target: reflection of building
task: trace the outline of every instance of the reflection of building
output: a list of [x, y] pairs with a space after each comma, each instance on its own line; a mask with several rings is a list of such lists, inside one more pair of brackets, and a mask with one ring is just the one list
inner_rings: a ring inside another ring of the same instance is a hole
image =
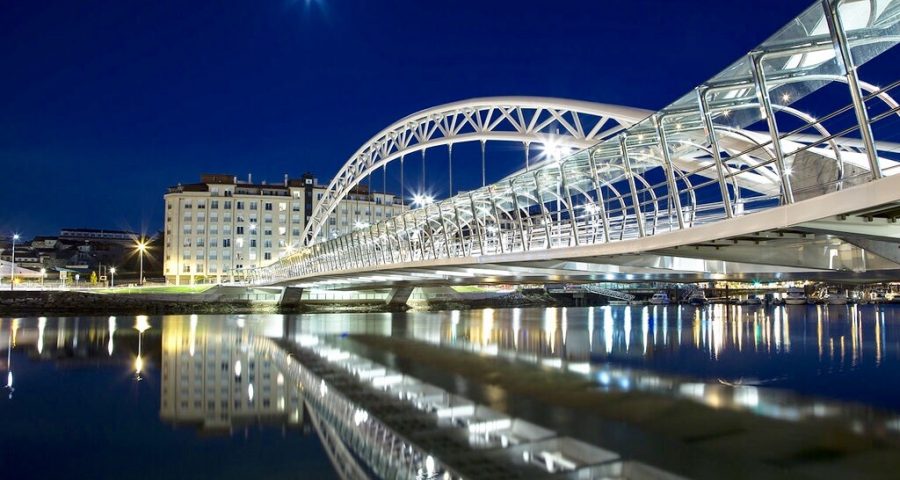
[[254, 333], [231, 324], [199, 322], [196, 316], [178, 318], [168, 318], [163, 328], [161, 371], [161, 390], [160, 417], [167, 422], [199, 424], [203, 430], [229, 430], [235, 426], [257, 423], [292, 425], [300, 425], [303, 413], [299, 390], [286, 384], [284, 376], [274, 365], [268, 352], [258, 350], [252, 341]]

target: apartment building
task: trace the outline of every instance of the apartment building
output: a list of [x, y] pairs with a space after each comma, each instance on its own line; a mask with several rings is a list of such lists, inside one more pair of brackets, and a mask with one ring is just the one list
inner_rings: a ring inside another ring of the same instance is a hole
[[[199, 183], [181, 184], [169, 188], [165, 196], [165, 227], [164, 272], [167, 282], [175, 284], [214, 283], [230, 281], [241, 275], [243, 270], [265, 265], [303, 245], [305, 227], [327, 187], [319, 183], [312, 174], [307, 173], [298, 178], [286, 178], [280, 183], [253, 183], [251, 177], [244, 181], [228, 174], [203, 174]], [[400, 198], [392, 193], [370, 191], [367, 186], [361, 185], [341, 202], [329, 218], [329, 225], [320, 232], [320, 238], [335, 237], [400, 214], [404, 209]]]

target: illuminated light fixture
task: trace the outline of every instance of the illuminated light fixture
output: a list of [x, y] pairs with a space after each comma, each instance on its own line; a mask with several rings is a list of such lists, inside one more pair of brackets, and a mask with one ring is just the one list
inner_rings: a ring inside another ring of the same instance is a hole
[[357, 220], [354, 224], [354, 228], [358, 230], [361, 229], [367, 228], [371, 225], [367, 222]]
[[792, 167], [785, 167], [784, 170], [784, 175], [787, 176], [791, 175], [792, 173]]
[[543, 152], [547, 158], [554, 162], [558, 162], [570, 152], [570, 149], [562, 145], [557, 138], [550, 138], [543, 143]]
[[786, 102], [790, 101], [791, 97], [789, 93], [784, 93], [783, 95], [782, 93], [781, 99], [783, 103], [788, 103]]
[[413, 194], [413, 205], [420, 207], [423, 207], [434, 203], [434, 197], [430, 195], [422, 194]]

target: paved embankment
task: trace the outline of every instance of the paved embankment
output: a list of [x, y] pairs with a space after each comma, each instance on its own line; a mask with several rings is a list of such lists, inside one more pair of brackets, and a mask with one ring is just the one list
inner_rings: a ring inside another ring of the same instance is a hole
[[[139, 314], [218, 313], [357, 313], [407, 310], [408, 305], [387, 305], [383, 301], [359, 300], [339, 300], [327, 302], [318, 300], [304, 301], [293, 300], [282, 303], [283, 295], [281, 288], [269, 287], [251, 287], [215, 286], [202, 291], [184, 292], [166, 292], [166, 287], [160, 288], [105, 290], [30, 290], [0, 291], [0, 315], [48, 315]], [[525, 295], [516, 293], [488, 298], [465, 298], [443, 299], [414, 303], [413, 308], [425, 310], [439, 310], [541, 306], [554, 306], [560, 303], [545, 295]]]
[[204, 294], [142, 294], [138, 293], [120, 294], [109, 294], [75, 291], [8, 291], [0, 293], [0, 314], [89, 314], [107, 313], [114, 314], [194, 313], [213, 313], [274, 311], [277, 306], [273, 303], [263, 303], [255, 304], [248, 301], [232, 300], [223, 300]]

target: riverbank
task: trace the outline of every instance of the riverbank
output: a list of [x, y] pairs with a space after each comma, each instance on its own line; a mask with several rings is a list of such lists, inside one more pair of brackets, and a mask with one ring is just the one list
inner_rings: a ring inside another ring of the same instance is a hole
[[413, 310], [423, 311], [458, 310], [488, 308], [559, 306], [558, 301], [545, 294], [524, 295], [518, 292], [489, 299], [458, 299], [415, 302], [411, 305], [388, 305], [380, 301], [332, 302], [305, 302], [289, 305], [280, 305], [277, 295], [260, 293], [238, 295], [221, 293], [212, 289], [187, 292], [175, 292], [132, 289], [128, 291], [101, 292], [53, 290], [41, 291], [34, 290], [0, 291], [0, 316], [60, 315], [204, 314], [261, 313], [299, 314], [304, 313], [371, 313]]

